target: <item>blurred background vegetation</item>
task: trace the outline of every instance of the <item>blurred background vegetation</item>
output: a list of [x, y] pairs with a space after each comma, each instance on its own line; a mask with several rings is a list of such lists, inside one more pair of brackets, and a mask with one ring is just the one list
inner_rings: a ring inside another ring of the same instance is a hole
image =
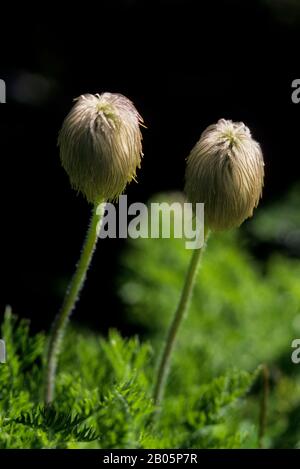
[[[300, 221], [299, 211], [300, 188], [297, 184], [282, 201], [257, 210], [253, 219], [245, 223], [245, 229], [212, 235], [208, 242], [189, 315], [181, 332], [176, 356], [169, 385], [169, 393], [185, 393], [187, 381], [191, 385], [204, 382], [235, 367], [250, 371], [255, 369], [260, 364], [267, 364], [269, 375], [270, 399], [268, 413], [268, 429], [265, 443], [269, 446], [289, 447], [298, 445], [300, 428], [298, 419], [300, 374], [297, 366], [291, 362], [292, 339], [300, 337], [300, 264], [299, 257], [300, 239], [299, 235]], [[190, 252], [184, 249], [182, 240], [161, 240], [131, 241], [123, 257], [123, 276], [119, 291], [127, 308], [128, 320], [140, 325], [149, 337], [160, 342], [170, 320], [170, 315], [175, 308]], [[259, 400], [255, 393], [243, 417], [245, 426], [258, 423], [259, 413]]]
[[[18, 325], [8, 311], [2, 330], [8, 349], [8, 365], [1, 365], [1, 385], [0, 416], [3, 425], [0, 440], [1, 447], [101, 447], [108, 448], [131, 447], [255, 448], [261, 446], [269, 448], [298, 448], [300, 444], [300, 374], [298, 366], [291, 361], [292, 340], [300, 337], [300, 275], [299, 240], [296, 234], [300, 228], [299, 206], [300, 190], [296, 185], [283, 201], [258, 210], [255, 217], [243, 229], [212, 235], [208, 242], [190, 310], [181, 331], [161, 412], [157, 423], [150, 420], [153, 409], [151, 398], [154, 372], [168, 324], [177, 302], [191, 252], [185, 249], [183, 239], [146, 239], [128, 240], [120, 262], [119, 274], [114, 286], [123, 305], [128, 325], [139, 334], [129, 339], [121, 338], [118, 332], [111, 330], [107, 338], [78, 325], [69, 332], [59, 370], [57, 398], [52, 414], [40, 405], [42, 382], [41, 365], [44, 359], [44, 334], [29, 337], [25, 324]], [[152, 201], [182, 201], [181, 193], [155, 195]], [[265, 425], [263, 438], [259, 438], [263, 398]], [[262, 242], [264, 255], [260, 258], [257, 250]], [[263, 380], [263, 369], [267, 370], [267, 379]]]

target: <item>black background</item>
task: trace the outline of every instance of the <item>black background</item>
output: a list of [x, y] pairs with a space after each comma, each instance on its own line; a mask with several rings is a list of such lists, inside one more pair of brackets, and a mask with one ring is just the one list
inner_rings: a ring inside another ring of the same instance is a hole
[[[28, 15], [17, 7], [2, 18], [0, 76], [7, 84], [7, 103], [0, 106], [1, 235], [0, 240], [1, 272], [0, 313], [8, 303], [16, 314], [31, 318], [34, 329], [48, 328], [61, 302], [65, 287], [77, 260], [88, 222], [90, 208], [84, 199], [71, 190], [67, 177], [60, 165], [56, 139], [63, 119], [71, 107], [73, 98], [83, 93], [119, 92], [132, 99], [145, 121], [143, 166], [138, 175], [139, 184], [131, 184], [127, 191], [129, 201], [144, 201], [156, 191], [182, 190], [186, 157], [206, 126], [221, 118], [244, 121], [262, 146], [266, 164], [266, 178], [263, 205], [281, 197], [292, 184], [299, 179], [299, 128], [300, 106], [291, 102], [291, 82], [300, 76], [299, 51], [300, 4], [294, 0], [204, 1], [99, 1], [94, 6], [84, 2], [63, 13], [63, 5], [48, 10], [43, 6], [33, 14]], [[115, 294], [120, 252], [124, 247], [124, 240], [104, 240], [99, 244], [88, 280], [73, 318], [104, 332], [109, 327], [119, 326], [125, 333], [132, 332], [122, 314], [122, 308]]]

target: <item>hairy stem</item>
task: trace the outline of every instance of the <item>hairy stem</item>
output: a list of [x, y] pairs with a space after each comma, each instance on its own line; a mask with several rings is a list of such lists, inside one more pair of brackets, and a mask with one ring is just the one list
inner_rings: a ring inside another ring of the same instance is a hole
[[45, 388], [45, 403], [49, 404], [54, 400], [55, 379], [58, 359], [67, 324], [75, 305], [79, 298], [80, 293], [85, 281], [88, 269], [90, 265], [95, 250], [103, 216], [105, 204], [102, 203], [94, 207], [90, 224], [87, 234], [77, 266], [68, 288], [61, 308], [53, 323], [49, 343], [46, 367]]
[[184, 284], [178, 306], [176, 310], [168, 332], [162, 356], [159, 365], [156, 383], [154, 390], [154, 401], [156, 405], [159, 405], [163, 396], [164, 391], [169, 371], [172, 354], [181, 323], [188, 311], [189, 305], [191, 299], [196, 278], [202, 256], [209, 232], [205, 231], [205, 244], [199, 249], [195, 249], [192, 256], [186, 275]]

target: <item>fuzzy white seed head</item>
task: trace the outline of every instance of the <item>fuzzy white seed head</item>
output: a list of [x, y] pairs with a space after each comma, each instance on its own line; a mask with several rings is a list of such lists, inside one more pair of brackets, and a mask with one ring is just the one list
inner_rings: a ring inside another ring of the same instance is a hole
[[251, 136], [250, 130], [241, 122], [235, 123], [229, 120], [221, 119], [215, 124], [208, 127], [202, 134], [200, 139], [192, 150], [188, 158], [185, 179], [185, 191], [189, 200], [193, 203], [204, 202], [205, 225], [213, 231], [224, 230], [238, 226], [246, 219], [252, 216], [254, 208], [257, 206], [262, 194], [264, 175], [264, 162], [260, 146]]
[[128, 182], [135, 178], [136, 169], [140, 167], [142, 152], [142, 137], [139, 126], [144, 121], [131, 101], [122, 95], [105, 92], [99, 95], [85, 94], [76, 99], [75, 104], [65, 119], [59, 134], [58, 140], [61, 162], [69, 177], [73, 188], [83, 193], [89, 202], [96, 204], [104, 200], [114, 200], [123, 192]]

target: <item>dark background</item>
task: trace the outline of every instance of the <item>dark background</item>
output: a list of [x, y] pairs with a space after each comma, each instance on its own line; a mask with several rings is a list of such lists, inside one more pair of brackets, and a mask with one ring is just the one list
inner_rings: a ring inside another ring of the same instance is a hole
[[[77, 260], [88, 222], [90, 208], [84, 199], [71, 190], [67, 177], [60, 165], [58, 149], [56, 143], [59, 128], [75, 97], [83, 93], [119, 92], [132, 99], [148, 127], [144, 131], [144, 161], [138, 176], [139, 184], [131, 184], [127, 191], [129, 201], [144, 201], [156, 191], [182, 190], [186, 157], [206, 126], [222, 117], [245, 122], [262, 145], [266, 164], [266, 178], [263, 205], [281, 197], [299, 177], [299, 128], [300, 106], [291, 102], [291, 82], [300, 76], [299, 51], [300, 5], [294, 0], [208, 1], [99, 1], [95, 5], [81, 4], [62, 14], [62, 9], [42, 10], [34, 15], [26, 15], [19, 8], [2, 18], [0, 76], [7, 83], [7, 104], [0, 105], [1, 225], [0, 249], [1, 253], [1, 274], [0, 309], [9, 303], [16, 314], [32, 319], [33, 329], [48, 328], [61, 303], [64, 291]], [[116, 297], [116, 277], [119, 271], [119, 257], [124, 247], [124, 240], [103, 240], [99, 244], [88, 280], [73, 318], [104, 332], [108, 327], [118, 326], [126, 333], [131, 331], [122, 314], [122, 306]]]

